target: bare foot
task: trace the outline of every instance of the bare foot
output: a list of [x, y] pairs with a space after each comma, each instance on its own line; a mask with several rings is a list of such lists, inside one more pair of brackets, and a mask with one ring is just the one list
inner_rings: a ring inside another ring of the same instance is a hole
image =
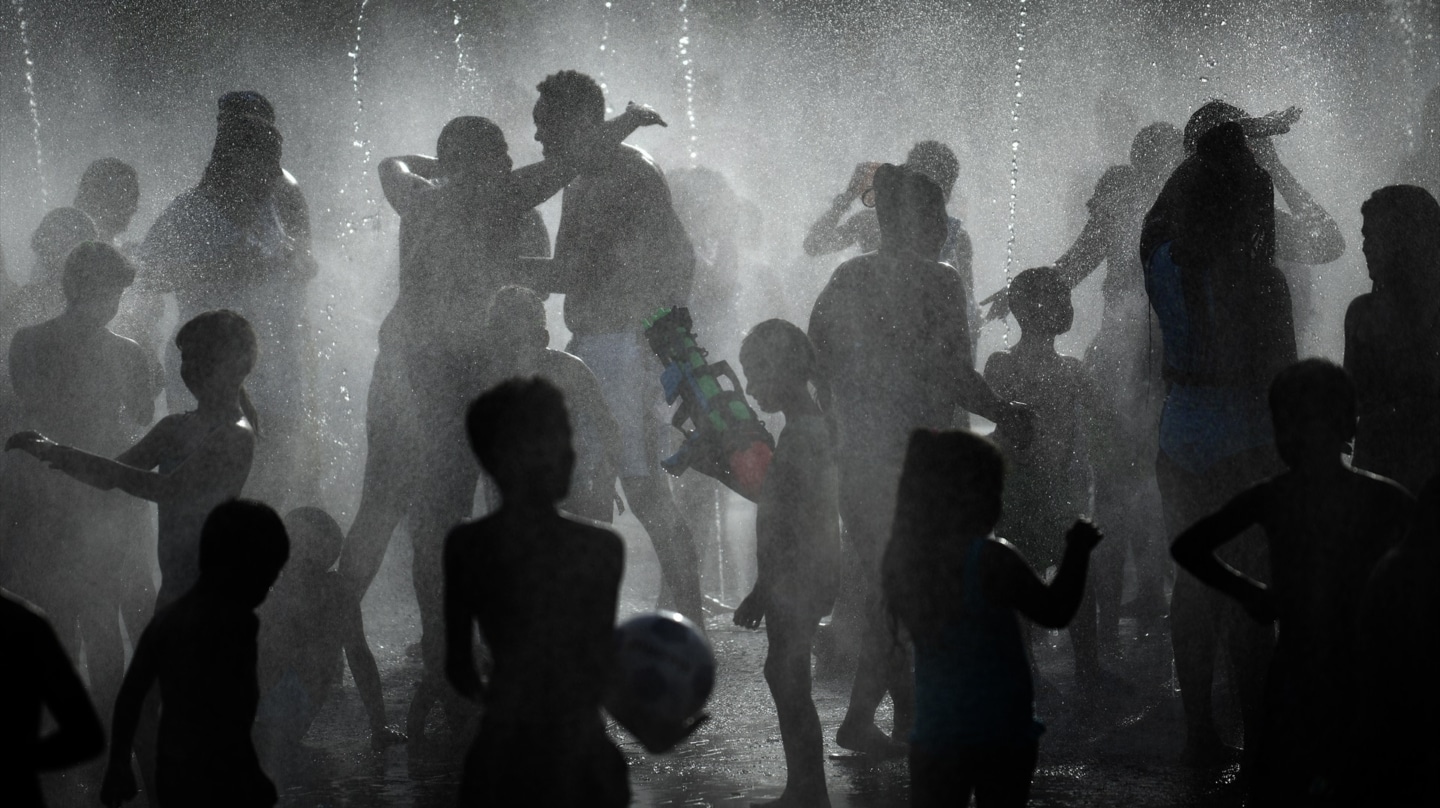
[[848, 721], [841, 724], [836, 735], [836, 743], [843, 748], [866, 755], [887, 759], [903, 757], [908, 754], [910, 748], [906, 744], [893, 740], [872, 722], [861, 723]]

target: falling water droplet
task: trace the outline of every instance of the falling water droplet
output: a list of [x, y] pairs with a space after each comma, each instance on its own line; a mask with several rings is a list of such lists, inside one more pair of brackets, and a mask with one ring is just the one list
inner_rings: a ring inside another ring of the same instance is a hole
[[40, 193], [42, 208], [48, 209], [48, 188], [45, 176], [38, 99], [35, 83], [35, 63], [28, 32], [28, 23], [23, 2], [19, 0], [12, 0], [12, 6], [16, 13], [25, 69], [24, 90], [32, 124], [32, 134], [35, 152], [36, 172]]

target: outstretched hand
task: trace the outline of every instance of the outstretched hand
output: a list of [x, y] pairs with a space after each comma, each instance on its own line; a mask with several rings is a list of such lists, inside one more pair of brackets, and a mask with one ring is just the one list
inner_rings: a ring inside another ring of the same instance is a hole
[[979, 303], [982, 306], [990, 306], [983, 317], [985, 321], [1003, 320], [1010, 315], [1010, 307], [1007, 288], [1003, 287]]
[[1076, 521], [1067, 532], [1065, 539], [1068, 546], [1078, 547], [1088, 553], [1094, 550], [1103, 539], [1104, 535], [1095, 524], [1088, 519], [1082, 518]]
[[752, 629], [758, 628], [765, 615], [766, 610], [763, 597], [757, 591], [752, 591], [739, 605], [735, 610], [733, 617], [734, 624], [741, 627]]
[[59, 445], [36, 431], [23, 431], [14, 434], [7, 440], [5, 446], [5, 450], [19, 450], [27, 453], [43, 461], [50, 461]]
[[627, 103], [624, 115], [631, 119], [637, 127], [658, 125], [662, 127], [669, 127], [666, 122], [655, 109], [648, 105], [637, 103], [632, 101]]

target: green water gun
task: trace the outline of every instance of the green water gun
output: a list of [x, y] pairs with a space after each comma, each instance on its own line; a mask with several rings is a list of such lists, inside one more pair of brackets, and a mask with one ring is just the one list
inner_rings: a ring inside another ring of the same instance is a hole
[[[774, 440], [747, 401], [738, 378], [727, 362], [707, 363], [707, 352], [697, 344], [689, 311], [683, 307], [663, 307], [644, 320], [646, 341], [665, 366], [661, 378], [667, 404], [681, 402], [670, 422], [686, 436], [677, 453], [661, 461], [662, 467], [673, 476], [680, 476], [689, 467], [714, 478], [748, 499], [756, 501], [774, 450]], [[729, 379], [730, 389], [722, 388], [721, 379]]]

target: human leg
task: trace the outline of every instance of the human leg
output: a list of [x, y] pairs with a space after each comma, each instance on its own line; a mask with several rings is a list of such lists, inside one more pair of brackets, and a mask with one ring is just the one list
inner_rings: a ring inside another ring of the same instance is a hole
[[[1186, 571], [1178, 570], [1170, 605], [1171, 635], [1176, 674], [1186, 721], [1186, 756], [1198, 760], [1211, 759], [1220, 752], [1221, 742], [1214, 724], [1212, 694], [1215, 656], [1218, 649], [1217, 608], [1213, 593]], [[1197, 480], [1162, 454], [1157, 462], [1157, 476], [1164, 509], [1167, 532], [1172, 538], [1202, 515]]]
[[830, 805], [824, 779], [822, 730], [811, 692], [811, 647], [818, 619], [782, 606], [770, 610], [765, 619], [768, 645], [764, 674], [776, 706], [787, 769], [786, 788], [780, 799], [769, 804], [779, 808], [790, 805], [820, 808]]
[[[841, 747], [865, 753], [891, 757], [905, 755], [905, 745], [897, 740], [908, 736], [908, 723], [913, 720], [913, 683], [910, 678], [908, 651], [891, 626], [879, 588], [879, 567], [894, 510], [894, 490], [899, 471], [870, 463], [841, 466], [841, 515], [846, 527], [846, 536], [861, 574], [860, 591], [863, 624], [856, 671], [846, 715], [835, 737]], [[895, 710], [896, 730], [889, 738], [875, 725], [875, 714], [886, 693], [890, 691]]]
[[632, 511], [651, 539], [660, 565], [662, 579], [677, 604], [677, 610], [699, 626], [705, 625], [700, 590], [698, 560], [694, 537], [689, 525], [680, 513], [666, 479], [658, 473], [645, 476], [628, 476], [621, 479], [622, 489]]

